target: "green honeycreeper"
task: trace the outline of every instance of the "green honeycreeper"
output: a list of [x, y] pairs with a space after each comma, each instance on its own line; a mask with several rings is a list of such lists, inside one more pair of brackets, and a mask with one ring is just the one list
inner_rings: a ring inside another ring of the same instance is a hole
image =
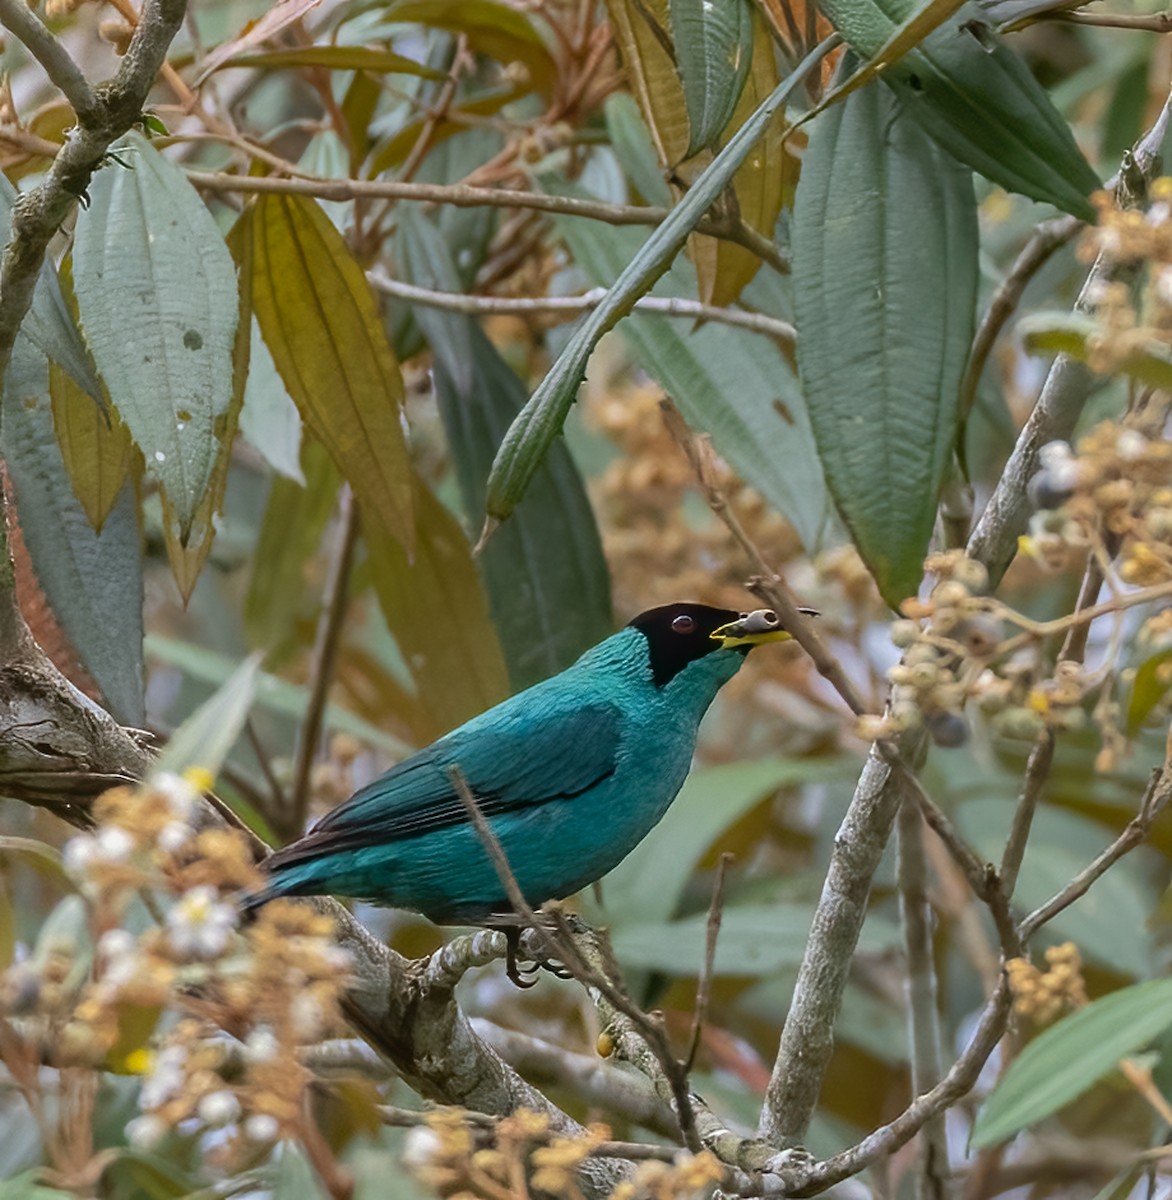
[[735, 675], [752, 646], [791, 637], [769, 609], [746, 614], [695, 603], [677, 603], [647, 610], [560, 673], [503, 701], [392, 768], [325, 816], [310, 832], [266, 859], [267, 887], [242, 900], [247, 909], [285, 895], [334, 894], [419, 912], [439, 924], [508, 924], [514, 916], [497, 872], [453, 783], [451, 770], [458, 767], [501, 846], [522, 893], [532, 907], [574, 894], [615, 867], [654, 827], [682, 787], [693, 757], [698, 725], [720, 687]]

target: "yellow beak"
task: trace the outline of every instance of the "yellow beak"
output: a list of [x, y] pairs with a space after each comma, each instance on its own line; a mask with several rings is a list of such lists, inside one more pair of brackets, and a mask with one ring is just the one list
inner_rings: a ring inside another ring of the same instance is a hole
[[778, 616], [771, 610], [763, 609], [744, 614], [737, 620], [716, 629], [708, 636], [721, 643], [721, 648], [727, 649], [743, 646], [753, 646], [771, 642], [780, 642], [792, 639], [792, 634], [780, 627]]

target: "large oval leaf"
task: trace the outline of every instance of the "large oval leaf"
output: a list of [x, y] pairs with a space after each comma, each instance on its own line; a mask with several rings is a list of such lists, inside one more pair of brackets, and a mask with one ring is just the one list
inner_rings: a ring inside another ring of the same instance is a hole
[[17, 513], [35, 575], [53, 612], [85, 668], [98, 685], [112, 713], [124, 723], [143, 724], [143, 576], [136, 500], [132, 484], [124, 483], [105, 520], [101, 533], [96, 533], [72, 489], [55, 435], [49, 388], [49, 364], [43, 354], [24, 338], [17, 341], [6, 378], [3, 402], [3, 454], [16, 496]]
[[207, 489], [220, 446], [214, 433], [215, 419], [227, 411], [233, 396], [232, 350], [238, 314], [235, 268], [214, 220], [179, 168], [166, 161], [143, 137], [132, 133], [121, 144], [128, 166], [110, 165], [97, 174], [90, 188], [90, 206], [79, 213], [73, 253], [74, 282], [81, 324], [111, 399], [174, 509], [182, 540], [187, 538], [197, 508]]
[[1057, 1023], [1029, 1044], [1013, 1063], [980, 1112], [970, 1139], [975, 1149], [996, 1144], [1052, 1114], [1083, 1093], [1127, 1057], [1172, 1027], [1172, 979], [1159, 979], [1117, 991], [1090, 1004]]
[[749, 0], [726, 0], [716, 5], [709, 0], [670, 0], [671, 26], [680, 80], [683, 88], [690, 129], [687, 157], [713, 144], [730, 120], [748, 75], [753, 49], [753, 10]]
[[403, 391], [401, 377], [365, 277], [341, 236], [317, 204], [306, 196], [272, 194], [258, 198], [251, 217], [254, 312], [272, 357], [307, 426], [327, 450], [362, 502], [368, 519], [378, 518], [392, 535], [408, 546], [412, 536], [410, 467], [400, 417]]
[[[555, 445], [512, 519], [485, 547], [478, 561], [509, 668], [512, 686], [516, 691], [564, 669], [586, 649], [613, 631], [609, 576], [595, 519], [582, 481], [565, 445]], [[417, 306], [414, 314], [434, 354], [436, 392], [466, 510], [476, 520], [483, 513], [486, 484], [494, 449], [528, 396], [525, 385], [502, 358], [473, 317]], [[405, 272], [415, 284], [452, 293], [460, 289], [459, 275], [441, 232], [419, 213], [407, 209], [399, 218]]]
[[894, 605], [917, 589], [935, 517], [938, 496], [958, 428], [958, 390], [972, 335], [977, 278], [978, 233], [971, 175], [945, 153], [906, 114], [890, 92], [872, 83], [816, 118], [799, 184], [794, 217], [794, 280], [800, 374], [819, 453], [833, 497], [885, 599]]
[[[987, 27], [982, 9], [970, 3], [881, 74], [931, 136], [954, 157], [1003, 187], [1052, 204], [1085, 219], [1094, 219], [1088, 195], [1099, 186], [1099, 180], [1079, 150], [1065, 122], [1021, 60]], [[913, 0], [825, 0], [821, 8], [856, 51], [870, 59], [917, 8]]]

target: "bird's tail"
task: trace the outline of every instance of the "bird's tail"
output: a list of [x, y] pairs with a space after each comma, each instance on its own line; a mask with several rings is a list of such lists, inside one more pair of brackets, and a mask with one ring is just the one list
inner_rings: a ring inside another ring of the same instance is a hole
[[258, 910], [265, 904], [288, 894], [288, 890], [278, 880], [270, 880], [265, 886], [249, 891], [238, 893], [235, 899], [236, 904], [239, 911], [242, 925], [250, 924], [256, 917]]

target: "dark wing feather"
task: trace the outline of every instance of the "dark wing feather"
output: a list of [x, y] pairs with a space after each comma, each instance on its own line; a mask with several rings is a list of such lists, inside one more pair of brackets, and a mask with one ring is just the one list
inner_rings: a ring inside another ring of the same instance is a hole
[[458, 767], [468, 783], [485, 817], [580, 795], [614, 773], [621, 732], [621, 712], [613, 703], [533, 707], [531, 692], [528, 707], [504, 703], [394, 767], [324, 817], [307, 835], [271, 856], [265, 866], [272, 871], [327, 854], [416, 837], [468, 821], [467, 809], [451, 783], [450, 768]]

